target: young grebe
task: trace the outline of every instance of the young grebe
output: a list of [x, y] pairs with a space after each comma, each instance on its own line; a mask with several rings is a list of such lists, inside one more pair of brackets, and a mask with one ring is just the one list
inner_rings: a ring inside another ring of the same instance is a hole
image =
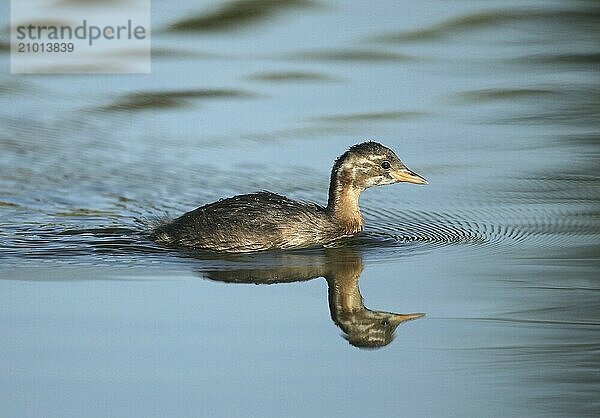
[[247, 252], [274, 249], [291, 249], [325, 245], [342, 238], [355, 235], [363, 230], [363, 219], [359, 207], [360, 193], [369, 187], [404, 182], [419, 184], [428, 184], [425, 179], [408, 169], [392, 150], [376, 142], [365, 142], [353, 146], [335, 161], [331, 174], [327, 208], [316, 204], [291, 200], [284, 196], [265, 191], [231, 197], [198, 208], [154, 230], [153, 237], [155, 241], [170, 246], [228, 252]]

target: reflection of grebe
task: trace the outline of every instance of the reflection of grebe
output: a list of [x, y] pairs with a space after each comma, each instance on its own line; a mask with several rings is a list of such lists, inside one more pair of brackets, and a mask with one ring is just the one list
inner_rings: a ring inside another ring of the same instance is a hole
[[427, 184], [426, 180], [408, 169], [390, 149], [376, 142], [365, 142], [352, 147], [337, 159], [332, 169], [327, 208], [315, 204], [295, 201], [274, 193], [262, 192], [236, 196], [203, 206], [159, 227], [152, 233], [155, 241], [168, 245], [229, 252], [245, 252], [272, 249], [287, 249], [320, 246], [341, 238], [354, 235], [363, 229], [363, 219], [358, 204], [361, 192], [370, 187], [401, 182]]
[[401, 314], [371, 310], [365, 307], [358, 286], [359, 277], [363, 269], [363, 263], [359, 253], [349, 248], [331, 248], [308, 254], [288, 253], [269, 260], [270, 266], [212, 271], [201, 271], [202, 275], [210, 279], [224, 282], [237, 283], [270, 284], [303, 281], [324, 276], [328, 284], [329, 305], [331, 317], [336, 325], [341, 328], [350, 344], [362, 348], [378, 348], [389, 344], [393, 339], [396, 328], [403, 322], [421, 317], [423, 313]]
[[332, 320], [346, 333], [346, 339], [354, 346], [366, 348], [375, 348], [385, 346], [393, 340], [396, 328], [403, 322], [422, 317], [424, 313], [400, 314], [371, 310], [365, 307], [358, 286], [358, 281], [363, 268], [362, 260], [358, 257], [356, 259], [337, 264], [331, 275], [325, 276], [328, 283], [329, 303]]

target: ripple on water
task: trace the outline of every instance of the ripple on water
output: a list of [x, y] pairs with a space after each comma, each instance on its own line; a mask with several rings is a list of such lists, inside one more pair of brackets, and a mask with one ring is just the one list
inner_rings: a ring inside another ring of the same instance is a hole
[[[82, 227], [58, 225], [22, 224], [10, 231], [5, 231], [3, 239], [0, 245], [0, 259], [8, 260], [13, 259], [67, 260], [71, 263], [76, 262], [95, 264], [103, 264], [116, 257], [132, 258], [136, 256], [164, 253], [168, 251], [156, 245], [145, 238], [144, 231], [140, 228], [119, 226], [97, 227]], [[102, 259], [108, 254], [109, 259]]]
[[404, 31], [393, 33], [387, 33], [371, 37], [370, 40], [386, 43], [396, 43], [413, 42], [434, 41], [474, 31], [497, 28], [501, 26], [510, 24], [515, 25], [519, 24], [528, 25], [534, 24], [552, 27], [559, 25], [567, 25], [571, 29], [579, 27], [583, 28], [596, 26], [600, 21], [600, 13], [598, 8], [592, 7], [583, 7], [575, 10], [553, 9], [509, 9], [478, 12], [443, 21], [428, 27], [412, 31]]
[[[424, 207], [408, 208], [378, 203], [377, 197], [363, 208], [366, 219], [366, 231], [358, 236], [335, 244], [336, 246], [357, 248], [371, 259], [412, 256], [443, 247], [456, 247], [463, 255], [471, 254], [473, 245], [494, 252], [502, 252], [518, 247], [553, 248], [569, 243], [586, 244], [600, 237], [600, 217], [597, 210], [598, 184], [596, 175], [539, 173], [528, 178], [523, 176], [507, 185], [496, 185], [491, 194], [486, 187], [473, 189], [477, 200], [444, 198], [444, 210], [433, 210], [431, 201]], [[37, 222], [24, 222], [1, 226], [0, 259], [73, 259], [85, 263], [104, 263], [111, 257], [124, 257], [139, 262], [157, 257], [164, 261], [166, 256], [190, 255], [160, 247], [149, 240], [146, 233], [153, 222], [136, 220], [153, 212], [160, 215], [166, 211], [168, 199], [159, 208], [151, 209], [153, 198], [142, 204], [137, 200], [113, 196], [118, 201], [113, 204], [103, 203], [107, 210], [69, 209], [63, 206]], [[295, 190], [309, 200], [313, 199], [314, 186]], [[293, 178], [298, 179], [312, 174], [299, 170]], [[27, 209], [17, 205], [15, 216]], [[287, 190], [292, 186], [284, 184], [274, 188]], [[575, 210], [572, 205], [574, 201], [580, 202]], [[297, 180], [300, 185], [307, 183]]]
[[113, 103], [99, 108], [98, 110], [107, 112], [116, 111], [138, 111], [142, 110], [181, 107], [189, 105], [191, 100], [225, 99], [248, 98], [255, 97], [256, 95], [247, 91], [231, 89], [189, 89], [185, 90], [144, 91], [129, 93], [116, 99]]
[[419, 210], [404, 210], [398, 215], [398, 209], [370, 208], [364, 211], [367, 217], [367, 232], [381, 238], [381, 242], [388, 246], [393, 245], [390, 240], [400, 243], [418, 243], [432, 248], [453, 245], [476, 245], [495, 251], [500, 251], [520, 246], [533, 245], [538, 248], [546, 246], [564, 245], [567, 240], [584, 242], [597, 238], [600, 234], [600, 222], [590, 222], [590, 213], [574, 213], [566, 207], [549, 207], [541, 202], [531, 205], [505, 205], [500, 209], [492, 207], [466, 208], [459, 208], [446, 212]]
[[430, 212], [418, 210], [412, 210], [402, 211], [402, 216], [398, 216], [396, 209], [375, 208], [377, 209], [366, 209], [365, 214], [369, 217], [367, 229], [375, 234], [392, 239], [398, 243], [419, 243], [440, 246], [455, 244], [473, 244], [486, 242], [486, 235], [480, 225], [466, 220], [462, 220], [454, 215], [447, 213]]
[[384, 50], [362, 49], [329, 49], [327, 50], [322, 50], [306, 51], [285, 55], [285, 58], [292, 60], [313, 61], [353, 62], [363, 62], [368, 63], [381, 62], [412, 61], [416, 59], [415, 57]]
[[227, 31], [239, 29], [250, 24], [266, 21], [276, 14], [290, 9], [305, 8], [313, 8], [318, 6], [319, 2], [308, 0], [247, 0], [245, 1], [230, 1], [226, 2], [213, 11], [185, 18], [177, 21], [169, 25], [166, 29], [167, 32], [204, 32]]
[[273, 83], [294, 83], [317, 82], [325, 82], [338, 81], [339, 79], [328, 74], [298, 70], [296, 71], [281, 71], [259, 72], [246, 77], [247, 80], [268, 82]]
[[[562, 209], [519, 205], [496, 210], [490, 207], [456, 209], [452, 211], [402, 210], [399, 216], [399, 208], [364, 208], [367, 223], [366, 230], [358, 236], [335, 243], [334, 247], [352, 247], [362, 251], [370, 258], [381, 258], [417, 255], [437, 248], [451, 246], [478, 246], [498, 251], [526, 243], [538, 246], [549, 246], [562, 243], [566, 238], [575, 239], [581, 242], [584, 236], [591, 240], [600, 235], [600, 222], [590, 225], [590, 215], [571, 213]], [[101, 219], [82, 219], [81, 223], [89, 221], [92, 226], [68, 225], [58, 222], [42, 224], [38, 223], [16, 225], [3, 232], [4, 238], [0, 250], [0, 258], [51, 259], [81, 258], [80, 262], [103, 263], [102, 256], [121, 257], [189, 255], [156, 245], [148, 239], [147, 233], [156, 221], [131, 220], [130, 225], [95, 226]], [[76, 223], [78, 216], [69, 220]]]

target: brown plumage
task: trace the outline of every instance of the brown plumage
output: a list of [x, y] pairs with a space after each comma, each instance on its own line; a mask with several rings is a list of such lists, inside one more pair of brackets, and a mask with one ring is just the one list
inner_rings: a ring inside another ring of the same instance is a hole
[[360, 193], [369, 187], [400, 182], [427, 184], [426, 180], [408, 169], [390, 149], [376, 142], [366, 142], [353, 146], [336, 160], [331, 173], [328, 204], [325, 208], [313, 203], [300, 202], [266, 191], [236, 196], [205, 205], [155, 229], [152, 237], [158, 242], [170, 246], [229, 252], [245, 252], [275, 249], [287, 249], [326, 245], [339, 239], [357, 234], [363, 227], [363, 219], [358, 205]]

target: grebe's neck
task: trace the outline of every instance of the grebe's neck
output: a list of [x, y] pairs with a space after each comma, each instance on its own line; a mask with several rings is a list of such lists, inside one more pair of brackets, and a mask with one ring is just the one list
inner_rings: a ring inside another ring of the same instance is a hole
[[360, 260], [350, 260], [345, 266], [338, 268], [328, 279], [328, 292], [331, 316], [336, 323], [340, 323], [340, 319], [348, 318], [365, 309], [358, 285], [359, 277], [363, 268], [362, 261]]
[[348, 234], [354, 234], [360, 232], [363, 228], [364, 221], [359, 206], [359, 200], [362, 190], [354, 186], [352, 168], [347, 164], [339, 164], [336, 161], [331, 174], [327, 210], [330, 214], [335, 222], [340, 225], [344, 232]]

